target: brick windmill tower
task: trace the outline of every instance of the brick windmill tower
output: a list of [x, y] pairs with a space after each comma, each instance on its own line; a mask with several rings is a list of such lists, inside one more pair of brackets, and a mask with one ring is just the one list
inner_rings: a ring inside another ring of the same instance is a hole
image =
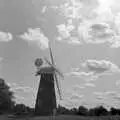
[[60, 98], [61, 99], [62, 99], [61, 95], [61, 91], [59, 86], [59, 82], [57, 78], [57, 74], [58, 75], [61, 77], [63, 77], [63, 74], [57, 69], [59, 68], [56, 68], [53, 57], [51, 47], [49, 47], [50, 55], [51, 59], [51, 63], [47, 58], [42, 59], [40, 58], [36, 59], [35, 64], [35, 65], [37, 68], [36, 76], [40, 76], [40, 81], [38, 90], [37, 95], [35, 107], [35, 114], [38, 115], [52, 115], [53, 113], [53, 109], [54, 111], [57, 107], [56, 99], [55, 84]]

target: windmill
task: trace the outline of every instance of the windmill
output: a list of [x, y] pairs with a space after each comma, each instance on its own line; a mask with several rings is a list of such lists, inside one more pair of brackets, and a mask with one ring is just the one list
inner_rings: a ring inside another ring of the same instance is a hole
[[55, 84], [58, 92], [58, 94], [60, 99], [62, 99], [61, 92], [59, 85], [59, 80], [58, 82], [57, 75], [60, 75], [58, 76], [63, 77], [63, 75], [57, 67], [56, 67], [52, 53], [52, 50], [50, 46], [49, 45], [49, 49], [51, 61], [51, 63], [45, 56], [44, 59], [38, 58], [36, 59], [35, 64], [35, 65], [37, 68], [36, 76], [40, 76], [40, 81], [37, 95], [35, 107], [35, 114], [38, 115], [52, 115], [53, 113], [53, 109], [54, 111], [57, 107], [56, 99], [55, 88]]

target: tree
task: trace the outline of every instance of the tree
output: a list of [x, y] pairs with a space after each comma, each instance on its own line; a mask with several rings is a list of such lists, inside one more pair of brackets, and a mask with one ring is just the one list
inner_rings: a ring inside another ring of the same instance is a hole
[[82, 106], [81, 105], [78, 109], [78, 113], [76, 114], [80, 115], [85, 116], [88, 114], [88, 109], [86, 107]]
[[4, 79], [0, 78], [0, 110], [1, 114], [3, 112], [8, 112], [12, 110], [10, 109], [12, 109], [14, 105], [13, 96], [13, 92], [10, 91], [10, 87], [6, 84]]
[[107, 109], [102, 106], [100, 106], [93, 108], [89, 109], [89, 115], [91, 116], [95, 116], [108, 115], [108, 113]]
[[90, 108], [88, 112], [88, 115], [91, 116], [95, 116], [95, 109], [94, 108]]
[[113, 115], [120, 115], [120, 109], [117, 109], [112, 107], [110, 110], [110, 114]]
[[78, 109], [74, 107], [75, 108], [70, 109], [70, 111], [72, 115], [76, 115], [78, 113]]

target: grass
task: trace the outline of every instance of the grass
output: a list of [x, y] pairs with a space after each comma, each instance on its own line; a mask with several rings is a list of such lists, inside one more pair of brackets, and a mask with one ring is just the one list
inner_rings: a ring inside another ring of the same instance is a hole
[[51, 117], [50, 116], [48, 117], [49, 116], [45, 117], [47, 116], [33, 117], [22, 117], [8, 118], [8, 116], [6, 115], [2, 115], [1, 117], [0, 115], [0, 120], [120, 120], [120, 116], [108, 116], [94, 117], [87, 117], [77, 116], [67, 115], [63, 115]]

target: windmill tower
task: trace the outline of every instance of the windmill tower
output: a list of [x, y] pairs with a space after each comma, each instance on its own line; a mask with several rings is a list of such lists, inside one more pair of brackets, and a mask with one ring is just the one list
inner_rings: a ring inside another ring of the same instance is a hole
[[[37, 68], [36, 76], [40, 76], [40, 81], [37, 95], [35, 107], [35, 114], [38, 115], [51, 115], [53, 114], [53, 110], [57, 108], [56, 97], [55, 90], [55, 86], [56, 84], [57, 90], [60, 98], [61, 100], [61, 92], [59, 87], [59, 83], [57, 77], [58, 74], [59, 76], [63, 77], [62, 73], [56, 68], [53, 57], [51, 47], [49, 47], [50, 54], [51, 60], [51, 62], [45, 58], [44, 59], [44, 60], [40, 58], [36, 59], [35, 64], [35, 65]], [[43, 63], [46, 62], [47, 64]]]

